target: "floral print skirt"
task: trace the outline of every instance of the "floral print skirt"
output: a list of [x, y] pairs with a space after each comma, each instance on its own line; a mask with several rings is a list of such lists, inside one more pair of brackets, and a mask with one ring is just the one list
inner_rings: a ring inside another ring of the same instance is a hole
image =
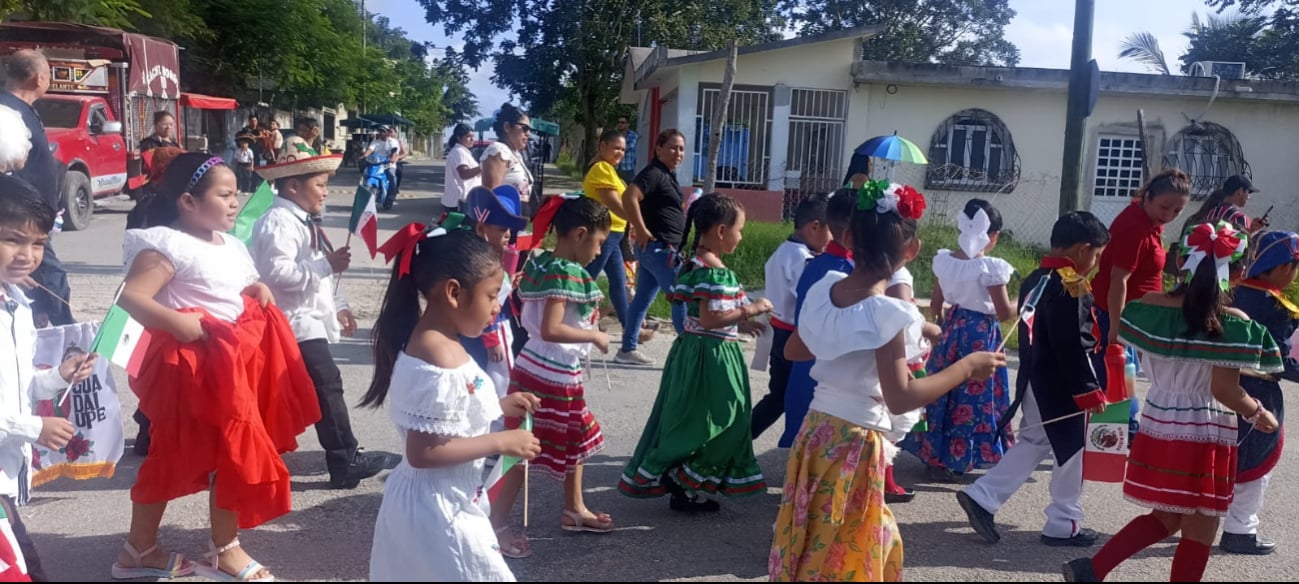
[[807, 415], [790, 454], [782, 501], [774, 529], [774, 537], [768, 565], [771, 581], [901, 581], [903, 548], [896, 521], [884, 502], [884, 480], [886, 463], [883, 434], [812, 409]]
[[[957, 474], [994, 466], [1014, 442], [1009, 423], [1000, 435], [996, 431], [1001, 418], [1009, 408], [1011, 399], [1008, 369], [1000, 368], [986, 381], [966, 381], [925, 408], [926, 431], [910, 433], [899, 446], [904, 450], [911, 453], [930, 466], [946, 468]], [[952, 365], [967, 355], [979, 351], [994, 351], [1002, 342], [1002, 333], [995, 316], [955, 307], [944, 327], [942, 339], [934, 349], [926, 367], [928, 374], [934, 374]]]

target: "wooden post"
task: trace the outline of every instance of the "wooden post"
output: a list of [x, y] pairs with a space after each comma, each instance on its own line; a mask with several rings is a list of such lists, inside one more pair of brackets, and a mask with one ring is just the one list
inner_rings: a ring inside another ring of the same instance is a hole
[[738, 57], [738, 46], [736, 40], [732, 39], [721, 88], [719, 92], [718, 102], [715, 106], [710, 124], [706, 169], [703, 191], [709, 193], [715, 191], [720, 144], [722, 137], [722, 129], [727, 117], [730, 96], [735, 75]]

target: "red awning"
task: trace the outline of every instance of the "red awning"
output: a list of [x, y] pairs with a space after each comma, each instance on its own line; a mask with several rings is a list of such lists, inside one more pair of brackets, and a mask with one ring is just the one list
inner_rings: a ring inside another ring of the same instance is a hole
[[189, 93], [181, 93], [181, 105], [187, 107], [212, 110], [233, 110], [237, 108], [237, 101], [231, 98], [214, 97], [205, 95]]

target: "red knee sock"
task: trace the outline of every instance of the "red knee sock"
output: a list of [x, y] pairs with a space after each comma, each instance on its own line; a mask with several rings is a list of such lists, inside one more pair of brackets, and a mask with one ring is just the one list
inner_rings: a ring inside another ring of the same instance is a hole
[[885, 493], [899, 493], [903, 492], [903, 489], [897, 485], [894, 479], [893, 466], [891, 463], [886, 467], [885, 476]]
[[1211, 551], [1208, 545], [1182, 537], [1174, 555], [1170, 578], [1170, 582], [1200, 582], [1207, 565]]
[[1132, 520], [1102, 547], [1100, 551], [1092, 558], [1093, 569], [1097, 579], [1103, 581], [1110, 572], [1122, 562], [1144, 549], [1168, 537], [1170, 534], [1166, 526], [1152, 514], [1145, 514]]

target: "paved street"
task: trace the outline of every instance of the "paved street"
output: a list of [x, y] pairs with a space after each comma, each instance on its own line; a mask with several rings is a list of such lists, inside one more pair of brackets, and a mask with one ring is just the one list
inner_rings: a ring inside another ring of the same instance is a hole
[[[627, 369], [596, 360], [587, 387], [588, 400], [604, 430], [607, 449], [590, 463], [585, 476], [590, 508], [611, 513], [620, 528], [610, 535], [572, 534], [559, 530], [561, 499], [559, 484], [534, 475], [532, 479], [530, 529], [535, 555], [510, 562], [520, 580], [593, 581], [662, 580], [763, 580], [788, 452], [775, 447], [779, 425], [754, 444], [770, 487], [765, 494], [742, 500], [723, 500], [721, 513], [691, 517], [669, 511], [666, 500], [633, 500], [616, 493], [616, 481], [639, 436], [658, 388], [660, 368]], [[998, 515], [1004, 539], [995, 546], [984, 545], [969, 527], [953, 496], [957, 486], [924, 484], [919, 462], [904, 455], [898, 462], [898, 479], [920, 491], [915, 502], [893, 507], [903, 527], [906, 579], [929, 581], [1060, 581], [1059, 564], [1085, 551], [1044, 547], [1037, 540], [1047, 499], [1046, 473], [1040, 472]], [[294, 513], [240, 536], [250, 553], [284, 580], [362, 580], [367, 577], [373, 521], [381, 500], [383, 475], [351, 491], [328, 490], [323, 455], [312, 431], [301, 436], [301, 449], [284, 457], [293, 473]], [[106, 580], [129, 524], [129, 489], [141, 460], [127, 451], [113, 480], [77, 481], [62, 479], [41, 488], [23, 513], [51, 576], [58, 580]], [[121, 277], [121, 238], [129, 202], [98, 210], [88, 231], [59, 234], [54, 243], [72, 275], [73, 302], [78, 318], [96, 319], [106, 311]], [[1220, 581], [1299, 580], [1299, 533], [1283, 526], [1299, 525], [1299, 467], [1288, 453], [1274, 477], [1263, 521], [1263, 532], [1277, 541], [1281, 551], [1265, 559], [1215, 554], [1205, 578]], [[363, 325], [358, 337], [334, 348], [352, 404], [359, 400], [372, 375], [368, 336], [389, 270], [356, 249], [354, 263], [341, 285]], [[408, 221], [427, 221], [436, 207], [432, 195], [442, 189], [441, 161], [408, 166], [404, 196], [392, 212], [380, 213], [381, 241]], [[207, 496], [200, 495], [173, 502], [165, 519], [162, 543], [193, 558], [207, 549]], [[1119, 485], [1087, 484], [1084, 501], [1088, 525], [1108, 537], [1141, 510], [1122, 500]], [[384, 412], [355, 409], [352, 426], [366, 449], [399, 452], [402, 444]], [[1166, 581], [1175, 543], [1166, 541], [1119, 568], [1112, 580]], [[356, 173], [343, 173], [334, 181], [326, 224], [335, 243], [343, 242]], [[117, 371], [129, 439], [137, 430], [129, 415], [137, 401]], [[644, 348], [662, 363], [671, 338], [664, 334]], [[766, 373], [751, 372], [755, 400], [766, 392]]]

